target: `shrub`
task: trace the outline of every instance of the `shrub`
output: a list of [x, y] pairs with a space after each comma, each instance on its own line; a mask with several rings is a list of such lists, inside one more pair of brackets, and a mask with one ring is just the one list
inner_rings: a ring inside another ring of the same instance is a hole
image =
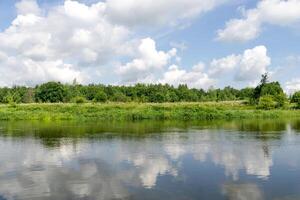
[[112, 100], [115, 102], [128, 102], [129, 100], [127, 96], [123, 93], [121, 92], [117, 92], [113, 94]]
[[274, 100], [273, 96], [269, 95], [265, 95], [265, 96], [260, 97], [258, 105], [258, 108], [261, 109], [268, 110], [273, 109], [275, 108], [277, 103]]
[[276, 95], [275, 94], [274, 98], [276, 102], [276, 108], [282, 108], [286, 107], [287, 103], [287, 98], [285, 94], [283, 93], [280, 94]]
[[71, 99], [73, 100], [70, 100], [74, 103], [80, 104], [85, 103], [87, 102], [86, 98], [81, 96], [77, 96]]
[[93, 102], [106, 102], [107, 100], [107, 96], [105, 92], [103, 91], [98, 91], [95, 96], [93, 100], [95, 101]]
[[9, 92], [4, 98], [4, 103], [13, 104], [19, 103], [21, 102], [21, 98], [19, 94], [17, 93], [11, 93]]

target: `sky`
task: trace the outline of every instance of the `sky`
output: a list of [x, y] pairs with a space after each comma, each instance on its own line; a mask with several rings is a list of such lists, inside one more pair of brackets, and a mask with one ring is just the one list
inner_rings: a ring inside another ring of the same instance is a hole
[[48, 81], [59, 81], [65, 83], [70, 83], [75, 79], [82, 84], [97, 83], [120, 85], [129, 85], [137, 83], [166, 83], [174, 85], [185, 84], [193, 88], [222, 88], [229, 85], [238, 88], [255, 86], [259, 81], [262, 74], [268, 72], [271, 81], [279, 81], [286, 92], [291, 93], [300, 89], [300, 0], [164, 0], [160, 1], [146, 0], [29, 0], [0, 0], [0, 86], [26, 85], [31, 86]]

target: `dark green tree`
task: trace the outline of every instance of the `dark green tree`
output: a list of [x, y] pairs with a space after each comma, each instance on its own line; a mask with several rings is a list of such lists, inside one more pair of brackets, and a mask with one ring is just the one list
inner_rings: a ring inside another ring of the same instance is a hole
[[268, 99], [267, 100], [273, 99], [271, 100], [276, 102], [276, 106], [274, 107], [280, 108], [285, 106], [287, 101], [286, 95], [285, 95], [283, 90], [279, 82], [269, 82], [268, 79], [268, 74], [263, 74], [260, 83], [254, 90], [253, 97], [253, 102], [261, 104], [261, 97], [267, 97], [262, 100]]
[[291, 99], [292, 104], [293, 103], [297, 103], [300, 102], [300, 91], [295, 92], [292, 96]]
[[67, 92], [64, 86], [64, 85], [59, 82], [48, 82], [37, 87], [36, 89], [35, 98], [37, 102], [49, 102], [54, 103], [59, 102], [63, 102], [67, 96]]
[[296, 103], [297, 108], [300, 108], [300, 91], [296, 92], [292, 95], [291, 101], [292, 103]]

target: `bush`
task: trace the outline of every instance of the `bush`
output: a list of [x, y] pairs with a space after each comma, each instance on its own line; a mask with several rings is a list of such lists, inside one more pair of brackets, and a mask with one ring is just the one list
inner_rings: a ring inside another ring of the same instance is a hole
[[113, 94], [112, 100], [115, 102], [128, 102], [129, 100], [127, 96], [123, 93], [121, 92], [117, 92]]
[[107, 100], [107, 96], [105, 92], [103, 91], [98, 91], [95, 96], [93, 100], [95, 102], [106, 102]]
[[73, 100], [70, 100], [74, 103], [80, 104], [85, 103], [87, 102], [86, 98], [81, 96], [77, 96], [71, 99]]
[[283, 93], [280, 94], [276, 95], [275, 94], [274, 98], [276, 102], [276, 108], [282, 108], [286, 107], [287, 103], [287, 98], [285, 94]]
[[275, 102], [273, 96], [269, 95], [265, 95], [265, 96], [260, 97], [258, 105], [258, 108], [261, 109], [268, 110], [273, 109], [275, 108], [277, 104], [276, 101]]
[[13, 104], [19, 103], [21, 102], [21, 98], [19, 94], [17, 93], [11, 93], [9, 92], [4, 98], [4, 103]]

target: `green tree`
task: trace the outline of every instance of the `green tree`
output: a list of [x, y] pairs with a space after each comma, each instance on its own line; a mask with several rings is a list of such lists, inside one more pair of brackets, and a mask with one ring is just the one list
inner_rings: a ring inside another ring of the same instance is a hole
[[269, 95], [274, 95], [272, 96], [280, 95], [284, 93], [279, 82], [269, 82], [271, 83], [267, 83], [263, 85], [261, 89], [260, 96]]
[[63, 102], [67, 96], [67, 93], [64, 86], [59, 82], [48, 82], [37, 87], [36, 90], [35, 97], [38, 102], [49, 102], [54, 103], [59, 102]]
[[291, 101], [292, 103], [296, 103], [298, 109], [299, 107], [300, 109], [300, 91], [296, 92], [292, 95]]
[[268, 74], [267, 74], [262, 75], [262, 76], [260, 84], [254, 89], [253, 98], [252, 96], [253, 101], [251, 102], [258, 103], [260, 108], [261, 106], [262, 108], [262, 104], [267, 104], [267, 101], [271, 101], [271, 100], [275, 102], [275, 106], [276, 108], [280, 108], [285, 106], [287, 101], [286, 95], [285, 95], [283, 90], [279, 82], [269, 82], [268, 79]]
[[170, 90], [172, 91], [168, 91], [168, 93], [166, 95], [167, 101], [170, 102], [178, 102], [179, 100], [178, 96], [177, 95], [174, 91]]
[[35, 101], [34, 98], [34, 89], [32, 88], [28, 88], [25, 93], [22, 97], [22, 102], [25, 103], [33, 103]]
[[268, 73], [266, 73], [262, 75], [261, 78], [260, 84], [254, 89], [253, 96], [252, 98], [257, 101], [258, 101], [261, 96], [262, 96], [261, 93], [262, 89], [268, 82]]
[[295, 92], [292, 96], [291, 101], [292, 103], [296, 103], [300, 102], [300, 91]]
[[107, 96], [105, 92], [101, 90], [97, 92], [93, 100], [95, 101], [93, 102], [106, 102], [107, 100]]
[[244, 88], [240, 90], [238, 95], [238, 99], [243, 100], [248, 100], [248, 101], [252, 99], [254, 95], [254, 88], [252, 88], [246, 87], [248, 88]]

